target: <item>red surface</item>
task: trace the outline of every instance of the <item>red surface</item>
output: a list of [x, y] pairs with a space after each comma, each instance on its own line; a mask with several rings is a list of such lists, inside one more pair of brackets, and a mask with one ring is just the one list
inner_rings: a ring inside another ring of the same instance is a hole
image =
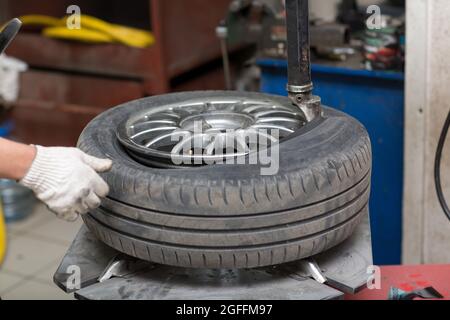
[[352, 296], [350, 295], [346, 296], [346, 300], [387, 300], [388, 298], [390, 288], [395, 287], [405, 291], [411, 291], [428, 287], [432, 287], [445, 297], [445, 300], [450, 300], [450, 265], [425, 265], [421, 266], [391, 266], [381, 267], [381, 289], [377, 290], [372, 290], [366, 289], [356, 295]]

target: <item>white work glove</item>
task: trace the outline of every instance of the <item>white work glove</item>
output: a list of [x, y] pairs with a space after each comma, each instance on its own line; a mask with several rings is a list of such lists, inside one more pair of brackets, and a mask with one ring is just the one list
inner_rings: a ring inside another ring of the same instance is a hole
[[48, 148], [40, 146], [36, 146], [37, 150], [36, 156], [27, 174], [19, 183], [33, 190], [39, 200], [43, 201], [48, 207], [52, 211], [60, 218], [69, 221], [75, 221], [78, 216], [98, 207], [101, 202], [100, 198], [104, 197], [109, 193], [109, 188], [105, 181], [96, 173], [110, 170], [112, 166], [112, 161], [107, 159], [101, 159], [90, 156], [75, 148], [66, 148], [60, 147]]
[[20, 73], [25, 72], [28, 68], [26, 63], [15, 58], [8, 57], [4, 54], [0, 56], [0, 97], [7, 102], [11, 103], [16, 102], [19, 94], [20, 86]]

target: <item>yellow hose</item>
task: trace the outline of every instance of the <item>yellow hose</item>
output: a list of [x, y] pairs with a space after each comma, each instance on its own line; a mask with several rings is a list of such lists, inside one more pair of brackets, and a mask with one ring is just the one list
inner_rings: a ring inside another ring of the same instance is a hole
[[40, 15], [25, 15], [18, 18], [20, 19], [23, 25], [37, 26], [52, 27], [64, 26], [64, 21], [61, 19], [55, 18], [50, 16]]
[[94, 30], [82, 29], [68, 29], [65, 27], [50, 27], [52, 28], [47, 28], [43, 30], [43, 35], [52, 38], [68, 40], [77, 40], [82, 42], [91, 43], [111, 43], [115, 40], [106, 34]]
[[6, 251], [6, 227], [3, 212], [3, 206], [0, 199], [0, 266], [4, 258]]
[[110, 23], [91, 16], [85, 15], [80, 16], [81, 29], [69, 29], [66, 24], [68, 17], [60, 19], [48, 16], [38, 15], [28, 15], [19, 17], [24, 25], [40, 26], [44, 28], [43, 33], [46, 37], [53, 38], [71, 40], [75, 40], [83, 42], [94, 43], [120, 43], [131, 47], [144, 48], [151, 46], [155, 43], [155, 37], [151, 32], [139, 29]]

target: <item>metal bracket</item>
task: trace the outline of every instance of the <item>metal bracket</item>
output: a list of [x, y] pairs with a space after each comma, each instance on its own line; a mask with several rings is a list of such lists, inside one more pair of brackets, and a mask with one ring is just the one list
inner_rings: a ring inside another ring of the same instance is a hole
[[123, 254], [119, 254], [113, 258], [101, 275], [98, 277], [98, 282], [102, 283], [114, 277], [123, 277], [131, 275], [142, 270], [151, 268], [154, 264], [141, 260], [139, 260]]
[[315, 96], [308, 93], [307, 94], [294, 92], [289, 92], [289, 97], [293, 104], [297, 105], [303, 114], [306, 121], [310, 122], [319, 117], [322, 116], [321, 99], [319, 96]]
[[300, 261], [300, 264], [304, 270], [305, 274], [303, 275], [311, 277], [316, 281], [319, 283], [324, 284], [327, 282], [327, 278], [325, 276], [317, 263], [314, 259], [308, 259]]

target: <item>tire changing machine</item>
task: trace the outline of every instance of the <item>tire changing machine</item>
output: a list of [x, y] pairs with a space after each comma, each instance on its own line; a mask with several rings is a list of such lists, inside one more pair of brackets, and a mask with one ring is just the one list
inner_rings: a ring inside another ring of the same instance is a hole
[[[191, 269], [159, 265], [129, 257], [113, 249], [101, 242], [83, 225], [54, 275], [54, 283], [68, 293], [74, 293], [77, 299], [102, 300], [130, 299], [135, 300], [203, 300], [207, 299], [230, 300], [307, 300], [342, 299], [345, 294], [354, 294], [365, 288], [371, 278], [372, 252], [369, 213], [367, 217], [357, 228], [353, 235], [343, 243], [325, 252], [307, 259], [283, 265], [254, 269], [226, 270]], [[300, 108], [309, 122], [321, 114], [320, 98], [312, 95], [313, 84], [311, 80], [310, 61], [308, 0], [286, 0], [288, 43], [288, 75], [289, 81], [287, 89], [292, 102]]]

